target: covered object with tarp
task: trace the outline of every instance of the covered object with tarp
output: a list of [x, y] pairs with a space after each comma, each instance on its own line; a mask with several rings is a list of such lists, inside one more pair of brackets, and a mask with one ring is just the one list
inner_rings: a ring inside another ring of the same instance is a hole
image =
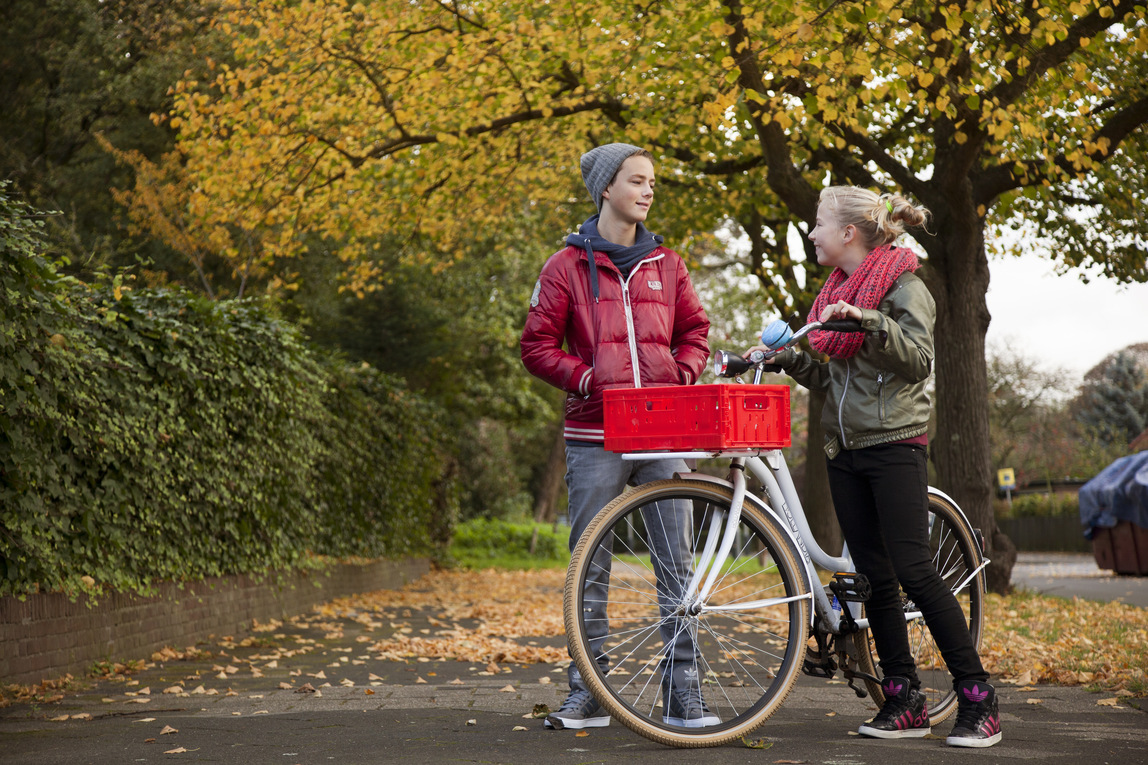
[[1092, 540], [1094, 555], [1101, 569], [1111, 569], [1122, 574], [1148, 575], [1148, 450], [1118, 459], [1081, 487], [1079, 494], [1080, 515], [1086, 537]]

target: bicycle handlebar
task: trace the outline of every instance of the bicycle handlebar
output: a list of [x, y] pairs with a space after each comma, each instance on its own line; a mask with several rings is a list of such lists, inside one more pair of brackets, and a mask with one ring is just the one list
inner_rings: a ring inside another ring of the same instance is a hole
[[[823, 322], [811, 322], [798, 329], [783, 345], [769, 351], [753, 351], [748, 360], [735, 352], [721, 350], [716, 353], [714, 359], [714, 372], [716, 376], [729, 378], [736, 377], [756, 367], [764, 368], [765, 362], [777, 355], [782, 351], [795, 345], [812, 331], [819, 330], [854, 333], [865, 331], [859, 321], [851, 319]], [[781, 371], [777, 367], [770, 371]]]

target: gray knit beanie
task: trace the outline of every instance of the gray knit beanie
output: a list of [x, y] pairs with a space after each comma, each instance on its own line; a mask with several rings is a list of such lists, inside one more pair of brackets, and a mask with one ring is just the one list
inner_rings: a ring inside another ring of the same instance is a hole
[[580, 165], [582, 177], [592, 200], [600, 213], [602, 204], [602, 193], [611, 182], [625, 159], [643, 150], [639, 147], [623, 143], [611, 143], [594, 148], [581, 156]]

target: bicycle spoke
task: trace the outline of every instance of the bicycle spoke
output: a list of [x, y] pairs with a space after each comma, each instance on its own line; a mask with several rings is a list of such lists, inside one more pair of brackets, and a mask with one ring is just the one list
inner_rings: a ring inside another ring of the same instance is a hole
[[[791, 640], [803, 641], [812, 601], [801, 593], [805, 584], [795, 548], [779, 522], [747, 503], [736, 528], [710, 519], [726, 513], [733, 496], [728, 488], [684, 480], [674, 480], [633, 490], [602, 511], [576, 549], [568, 579], [585, 585], [575, 608], [566, 613], [572, 651], [588, 685], [616, 717], [640, 732], [659, 731], [659, 736], [687, 738], [718, 733], [714, 741], [746, 733], [765, 719], [787, 694], [800, 669], [802, 652], [788, 649]], [[697, 557], [728, 533], [735, 542], [724, 560], [713, 560], [716, 570], [696, 573]], [[692, 604], [685, 588], [701, 576], [715, 576], [704, 611]], [[690, 727], [703, 703], [702, 718], [721, 720], [717, 727]], [[710, 607], [733, 607], [730, 611], [709, 611]]]

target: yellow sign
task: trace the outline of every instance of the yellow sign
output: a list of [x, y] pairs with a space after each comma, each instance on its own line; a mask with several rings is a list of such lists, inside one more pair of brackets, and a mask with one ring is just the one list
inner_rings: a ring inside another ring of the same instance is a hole
[[1002, 489], [1011, 489], [1016, 488], [1014, 469], [1010, 468], [1005, 468], [997, 471], [998, 486]]

